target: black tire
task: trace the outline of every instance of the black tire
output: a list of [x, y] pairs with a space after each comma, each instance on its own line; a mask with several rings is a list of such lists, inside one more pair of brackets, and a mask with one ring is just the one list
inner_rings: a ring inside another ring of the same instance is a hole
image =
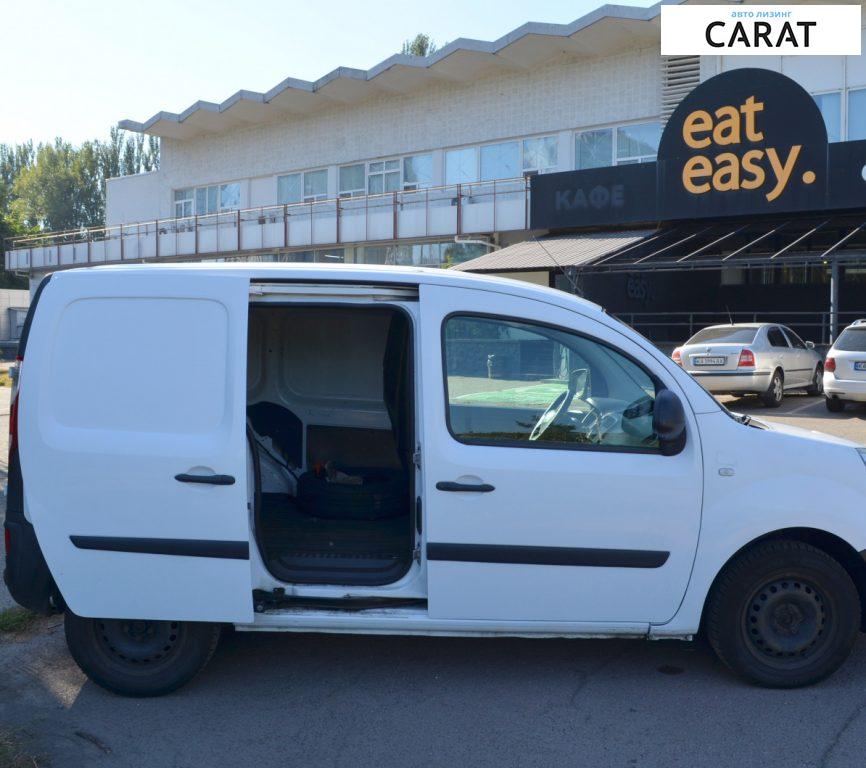
[[836, 671], [850, 653], [859, 632], [861, 610], [858, 592], [849, 575], [839, 563], [824, 552], [808, 544], [791, 540], [777, 540], [756, 544], [728, 564], [714, 586], [708, 601], [705, 625], [708, 639], [721, 661], [739, 675], [761, 686], [779, 688], [793, 688], [809, 685], [824, 679]]
[[828, 411], [834, 413], [838, 413], [843, 411], [845, 407], [845, 402], [834, 397], [825, 396], [825, 404]]
[[773, 374], [768, 389], [759, 396], [766, 407], [776, 408], [781, 404], [784, 394], [783, 388], [784, 386], [784, 380], [782, 372], [777, 369]]
[[65, 615], [65, 631], [68, 648], [74, 660], [90, 679], [105, 689], [125, 696], [140, 697], [160, 696], [172, 692], [187, 683], [206, 665], [217, 645], [220, 629], [216, 624], [189, 622], [113, 620], [82, 618], [68, 611]]
[[806, 394], [812, 396], [817, 396], [823, 394], [823, 366], [820, 362], [816, 368], [812, 383], [806, 390]]

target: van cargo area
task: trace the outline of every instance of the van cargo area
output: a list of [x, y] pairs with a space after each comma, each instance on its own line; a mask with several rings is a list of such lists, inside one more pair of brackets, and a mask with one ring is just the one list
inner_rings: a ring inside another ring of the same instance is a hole
[[281, 582], [310, 584], [381, 585], [396, 582], [409, 570], [415, 549], [416, 527], [412, 512], [414, 495], [414, 414], [411, 319], [401, 308], [343, 304], [332, 305], [252, 303], [249, 320], [247, 414], [252, 472], [255, 478], [254, 525], [262, 557], [270, 573]]

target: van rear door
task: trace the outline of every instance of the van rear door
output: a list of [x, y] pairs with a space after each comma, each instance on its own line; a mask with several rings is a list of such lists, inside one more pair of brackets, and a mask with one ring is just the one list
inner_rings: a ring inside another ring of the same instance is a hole
[[239, 276], [165, 271], [105, 270], [57, 273], [44, 292], [32, 326], [20, 380], [19, 437], [25, 508], [57, 586], [71, 611], [90, 617], [249, 622], [252, 618], [244, 406], [245, 395], [248, 281]]

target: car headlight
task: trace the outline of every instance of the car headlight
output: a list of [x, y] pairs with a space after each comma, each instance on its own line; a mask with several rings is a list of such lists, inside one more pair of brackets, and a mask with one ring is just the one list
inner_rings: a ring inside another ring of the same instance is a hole
[[865, 465], [866, 463], [866, 447], [859, 447], [856, 449]]

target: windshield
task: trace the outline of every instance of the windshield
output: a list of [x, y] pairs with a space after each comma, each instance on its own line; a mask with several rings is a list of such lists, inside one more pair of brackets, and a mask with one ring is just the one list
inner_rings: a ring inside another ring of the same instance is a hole
[[834, 345], [834, 349], [839, 351], [866, 352], [866, 327], [862, 328], [849, 328], [843, 331]]
[[698, 332], [686, 343], [687, 345], [711, 342], [749, 344], [754, 341], [758, 329], [753, 327], [720, 326], [706, 328]]

